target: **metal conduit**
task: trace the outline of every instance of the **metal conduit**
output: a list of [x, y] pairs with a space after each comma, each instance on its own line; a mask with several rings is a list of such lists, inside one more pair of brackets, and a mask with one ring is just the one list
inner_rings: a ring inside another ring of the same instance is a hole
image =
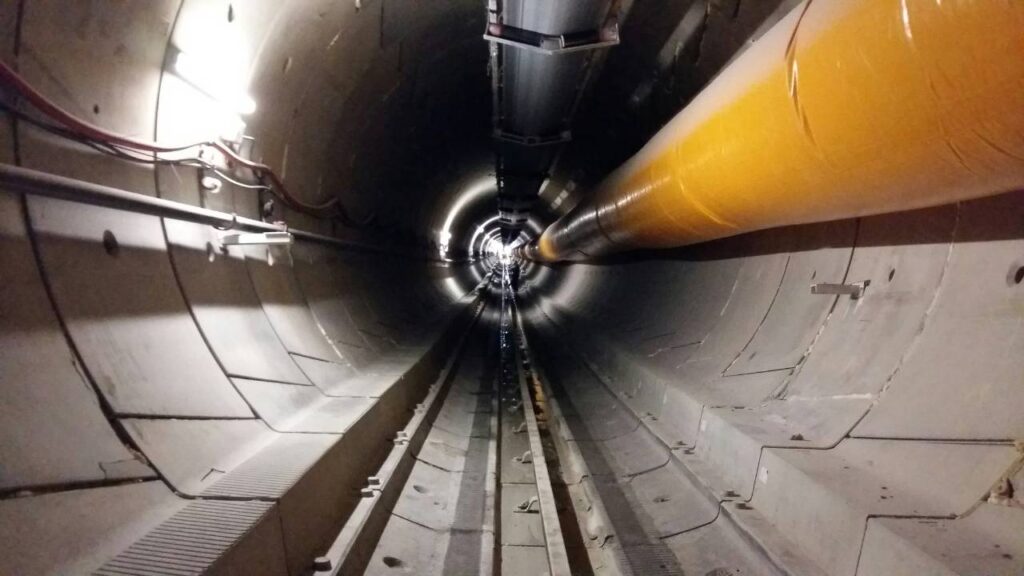
[[950, 2], [895, 0], [807, 0], [739, 58], [625, 164], [604, 180], [581, 204], [550, 226], [526, 254], [542, 261], [581, 259], [624, 249], [680, 246], [765, 228], [928, 207], [1024, 187], [1024, 3], [977, 0]]
[[611, 0], [491, 0], [488, 29], [484, 37], [490, 44], [494, 115], [492, 119], [496, 150], [496, 176], [498, 183], [498, 212], [505, 242], [510, 243], [518, 237], [541, 187], [561, 146], [571, 138], [570, 121], [589, 70], [603, 50], [618, 43], [618, 2]]
[[346, 241], [315, 233], [164, 199], [11, 165], [0, 163], [0, 192], [40, 196], [202, 224], [225, 230], [264, 232], [287, 232], [296, 238], [344, 249], [382, 253], [404, 254], [369, 245]]

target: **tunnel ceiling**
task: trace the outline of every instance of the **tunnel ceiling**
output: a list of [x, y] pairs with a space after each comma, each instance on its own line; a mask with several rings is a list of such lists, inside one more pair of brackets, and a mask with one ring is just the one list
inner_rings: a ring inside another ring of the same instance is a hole
[[[484, 221], [495, 208], [511, 242], [531, 211], [546, 222], [577, 199], [570, 191], [579, 183], [592, 183], [633, 152], [724, 65], [758, 28], [769, 25], [793, 5], [793, 1], [744, 7], [728, 2], [685, 2], [672, 4], [668, 15], [658, 3], [556, 3], [546, 11], [536, 11], [529, 2], [504, 4], [501, 15], [504, 25], [554, 35], [571, 32], [600, 31], [624, 21], [618, 46], [551, 55], [493, 42], [500, 58], [490, 61], [483, 34], [494, 15], [472, 0], [433, 3], [363, 2], [359, 8], [342, 2], [321, 8], [297, 2], [271, 6], [233, 5], [227, 2], [183, 6], [170, 45], [208, 32], [194, 23], [233, 15], [230, 24], [252, 46], [250, 91], [260, 107], [246, 131], [255, 137], [255, 154], [283, 174], [286, 181], [311, 203], [336, 194], [344, 213], [335, 230], [350, 237], [373, 236], [389, 242], [423, 245], [434, 251], [452, 205], [479, 181], [498, 175], [495, 195], [475, 205], [471, 221]], [[515, 138], [541, 139], [578, 134], [568, 144], [520, 145]], [[475, 222], [460, 222], [452, 236], [474, 233]], [[457, 247], [468, 241], [454, 238], [450, 245]]]
[[[81, 22], [80, 46], [93, 46], [102, 35], [140, 25], [162, 27], [165, 34], [102, 49], [131, 50], [138, 65], [173, 58], [181, 51], [249, 71], [239, 77], [258, 108], [244, 119], [253, 157], [268, 164], [301, 199], [314, 205], [336, 195], [341, 212], [332, 229], [340, 235], [437, 251], [446, 218], [461, 195], [489, 177], [497, 179], [495, 195], [474, 206], [471, 222], [459, 222], [452, 236], [469, 234], [495, 210], [510, 242], [531, 211], [546, 222], [576, 201], [576, 184], [593, 182], [632, 152], [712, 77], [758, 27], [769, 24], [793, 2], [749, 7], [727, 2], [674, 2], [668, 15], [659, 3], [558, 3], [539, 11], [528, 2], [506, 2], [499, 15], [474, 0], [434, 2], [186, 2], [175, 12], [176, 2], [137, 16], [82, 5], [58, 15], [44, 7], [28, 8], [23, 21], [30, 30]], [[171, 70], [160, 90], [155, 137], [167, 140], [185, 140], [205, 134], [217, 114], [195, 114], [204, 104], [177, 86], [172, 61]], [[547, 54], [482, 39], [490, 21], [499, 17], [504, 26], [550, 35], [617, 30], [619, 18], [624, 22], [618, 44], [609, 48], [600, 38], [583, 39], [600, 47], [563, 54]], [[79, 95], [73, 109], [88, 117], [90, 105]], [[121, 99], [152, 98], [155, 85]], [[24, 58], [31, 58], [33, 34], [25, 34]], [[555, 137], [555, 143], [522, 145], [524, 139], [541, 141]], [[4, 16], [13, 28], [17, 12], [11, 7]], [[457, 248], [469, 240], [454, 238], [449, 243]], [[559, 138], [577, 134], [566, 146]], [[489, 45], [499, 54], [492, 62]]]

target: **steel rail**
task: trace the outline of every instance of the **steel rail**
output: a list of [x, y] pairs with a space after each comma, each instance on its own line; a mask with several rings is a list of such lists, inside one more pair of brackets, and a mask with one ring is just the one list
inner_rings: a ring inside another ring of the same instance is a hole
[[533, 396], [523, 368], [521, 351], [522, 333], [518, 323], [518, 313], [513, 295], [510, 311], [513, 315], [512, 327], [513, 337], [511, 342], [518, 379], [521, 398], [521, 406], [526, 424], [533, 466], [539, 506], [543, 525], [550, 576], [572, 576], [553, 489], [534, 408]]

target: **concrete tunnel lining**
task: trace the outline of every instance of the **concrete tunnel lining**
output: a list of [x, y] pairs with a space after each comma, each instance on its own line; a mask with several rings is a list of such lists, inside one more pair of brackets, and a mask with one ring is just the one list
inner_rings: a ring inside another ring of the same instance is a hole
[[[102, 129], [152, 141], [189, 141], [244, 128], [247, 157], [268, 164], [304, 203], [337, 199], [346, 215], [333, 221], [304, 214], [265, 192], [224, 181], [215, 194], [200, 185], [209, 168], [128, 161], [44, 131], [10, 110], [14, 92], [0, 89], [0, 162], [338, 238], [350, 248], [296, 239], [291, 246], [229, 246], [212, 226], [28, 194], [0, 192], [0, 542], [0, 574], [289, 574], [521, 574], [553, 571], [542, 514], [513, 512], [539, 494], [522, 426], [524, 397], [505, 397], [498, 335], [508, 329], [529, 359], [523, 373], [540, 415], [568, 561], [574, 572], [625, 574], [1006, 575], [1024, 573], [1024, 417], [1024, 196], [1018, 191], [917, 210], [769, 229], [687, 247], [629, 253], [571, 263], [521, 262], [524, 277], [515, 304], [522, 331], [507, 326], [499, 263], [473, 253], [476, 228], [498, 215], [500, 192], [468, 193], [500, 174], [493, 157], [486, 7], [482, 2], [160, 0], [144, 3], [25, 0], [0, 4], [0, 58], [57, 104]], [[554, 156], [518, 157], [523, 166], [550, 162], [548, 183], [521, 226], [530, 241], [634, 153], [730, 63], [803, 2], [790, 1], [588, 2], [589, 16], [556, 1], [546, 13], [532, 0], [510, 2], [520, 21], [556, 34], [575, 16], [589, 28], [615, 6], [621, 42], [590, 61], [577, 55], [541, 71], [542, 55], [507, 56], [509, 125], [520, 132], [561, 126], [569, 97], [560, 86], [589, 69], [570, 120], [573, 138]], [[213, 65], [231, 67], [232, 94], [252, 96], [256, 111], [238, 115], [175, 71], [175, 51], [208, 55]], [[864, 295], [811, 294], [811, 285], [864, 283]], [[551, 98], [528, 82], [554, 75]], [[901, 0], [858, 0], [900, 10]], [[450, 250], [440, 258], [441, 231], [448, 229]], [[323, 572], [314, 560], [327, 554], [334, 564]]]

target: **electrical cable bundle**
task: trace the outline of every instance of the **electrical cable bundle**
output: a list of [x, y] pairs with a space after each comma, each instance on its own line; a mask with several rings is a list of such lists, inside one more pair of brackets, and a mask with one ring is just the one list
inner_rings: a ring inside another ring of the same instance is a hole
[[[309, 204], [292, 195], [282, 181], [269, 166], [246, 159], [226, 144], [218, 141], [208, 141], [177, 145], [169, 145], [136, 139], [110, 132], [77, 118], [44, 96], [4, 62], [0, 61], [0, 82], [8, 86], [36, 110], [48, 118], [49, 122], [37, 118], [21, 110], [18, 106], [0, 102], [0, 107], [20, 119], [49, 133], [78, 142], [102, 153], [133, 162], [160, 165], [181, 165], [199, 167], [213, 171], [217, 176], [227, 182], [245, 189], [269, 191], [295, 210], [320, 217], [327, 217], [340, 212], [343, 218], [349, 220], [340, 206], [337, 197], [320, 204]], [[226, 175], [211, 162], [202, 157], [202, 152], [207, 149], [213, 149], [225, 156], [228, 161], [251, 171], [260, 184], [245, 184]], [[197, 149], [195, 156], [184, 158], [163, 158], [160, 154], [179, 153]]]

